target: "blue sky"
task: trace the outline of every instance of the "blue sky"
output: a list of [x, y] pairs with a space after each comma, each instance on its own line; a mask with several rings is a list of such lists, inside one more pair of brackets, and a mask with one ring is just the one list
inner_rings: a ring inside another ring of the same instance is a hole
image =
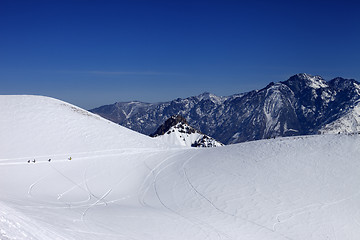
[[360, 6], [354, 1], [203, 1], [142, 1], [138, 0], [120, 1], [88, 1], [82, 0], [66, 1], [32, 1], [0, 0], [0, 94], [36, 94], [50, 96], [64, 100], [88, 109], [118, 101], [140, 100], [148, 102], [167, 101], [179, 97], [183, 98], [207, 91], [220, 95], [229, 95], [264, 87], [271, 81], [275, 82], [285, 80], [292, 75], [302, 72], [322, 76], [327, 80], [339, 76], [360, 80], [360, 19], [358, 11]]

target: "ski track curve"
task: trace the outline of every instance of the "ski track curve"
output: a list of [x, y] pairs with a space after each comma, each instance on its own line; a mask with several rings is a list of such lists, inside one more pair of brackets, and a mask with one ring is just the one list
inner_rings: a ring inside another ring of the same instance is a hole
[[[167, 168], [171, 166], [176, 163], [176, 161], [168, 163], [167, 163], [170, 159], [175, 157], [175, 156], [183, 154], [183, 151], [176, 151], [176, 152], [172, 154], [173, 155], [167, 157], [159, 163], [155, 165], [155, 166], [152, 170], [147, 164], [144, 160], [144, 164], [149, 171], [150, 171], [148, 175], [144, 178], [144, 180], [139, 189], [138, 198], [140, 204], [144, 207], [148, 207], [153, 209], [155, 208], [151, 206], [146, 203], [144, 199], [146, 194], [150, 190], [151, 186], [153, 186], [155, 194], [159, 202], [165, 209], [179, 217], [179, 218], [184, 219], [204, 233], [206, 237], [206, 239], [209, 239], [209, 233], [203, 229], [200, 225], [189, 218], [178, 212], [172, 209], [165, 204], [160, 197], [158, 192], [157, 189], [156, 181], [158, 176]], [[149, 180], [152, 176], [153, 180], [154, 181], [149, 181]], [[161, 166], [165, 164], [167, 164], [165, 166]], [[147, 184], [147, 187], [144, 186]], [[146, 183], [149, 182], [148, 184]]]
[[[160, 168], [161, 164], [163, 164], [167, 162], [171, 158], [168, 158], [163, 161], [157, 167], [157, 173], [154, 175], [152, 184], [150, 186], [152, 185], [154, 189], [155, 194], [159, 202], [164, 208], [189, 222], [190, 223], [194, 226], [198, 228], [205, 234], [207, 240], [208, 239], [210, 238], [210, 233], [206, 230], [204, 229], [209, 229], [214, 232], [217, 236], [217, 239], [222, 240], [224, 235], [227, 239], [229, 239], [225, 234], [217, 229], [213, 226], [197, 218], [187, 216], [173, 209], [167, 205], [166, 204], [161, 198], [158, 190], [158, 186], [157, 184], [158, 178], [162, 172], [163, 172], [169, 167], [179, 162], [171, 162]], [[198, 153], [192, 155], [192, 157], [195, 157]], [[183, 152], [179, 153], [183, 155]], [[154, 170], [153, 173], [155, 172]]]
[[293, 240], [293, 239], [281, 233], [277, 232], [272, 229], [257, 223], [253, 221], [239, 216], [234, 214], [229, 213], [223, 210], [218, 207], [209, 199], [203, 194], [197, 190], [190, 180], [186, 170], [186, 165], [193, 159], [192, 157], [185, 161], [182, 167], [183, 172], [186, 179], [186, 180], [193, 191], [210, 204], [214, 209], [223, 214], [236, 218], [241, 219], [241, 220], [249, 223], [267, 231], [271, 232], [272, 234], [276, 234], [284, 238], [289, 240]]

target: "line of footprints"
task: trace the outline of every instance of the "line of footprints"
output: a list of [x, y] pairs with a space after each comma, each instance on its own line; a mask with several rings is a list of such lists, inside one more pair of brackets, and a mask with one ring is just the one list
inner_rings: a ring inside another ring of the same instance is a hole
[[[36, 163], [36, 159], [32, 159], [34, 160], [28, 160], [27, 163], [31, 163], [32, 161], [32, 163]], [[72, 160], [72, 157], [69, 157], [68, 159], [69, 161]], [[46, 161], [51, 162], [51, 158], [50, 158]]]

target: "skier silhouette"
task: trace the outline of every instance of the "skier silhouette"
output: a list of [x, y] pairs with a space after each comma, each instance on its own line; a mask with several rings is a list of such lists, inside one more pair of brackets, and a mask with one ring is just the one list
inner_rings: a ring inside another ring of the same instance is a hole
[[31, 162], [35, 163], [37, 161], [35, 159]]
[[48, 162], [52, 161], [50, 160], [52, 159], [48, 159]]
[[29, 163], [30, 163], [30, 160], [26, 161]]

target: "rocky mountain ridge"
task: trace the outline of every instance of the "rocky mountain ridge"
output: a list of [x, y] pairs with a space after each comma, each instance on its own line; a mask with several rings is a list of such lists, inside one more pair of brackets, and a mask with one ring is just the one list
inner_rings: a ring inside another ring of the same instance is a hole
[[[150, 134], [151, 137], [155, 137], [166, 134], [166, 133], [169, 134], [171, 133], [171, 128], [179, 124], [182, 126], [187, 125], [189, 125], [188, 124], [185, 118], [180, 115], [175, 115], [173, 116], [172, 116], [168, 119], [152, 134]], [[189, 134], [196, 132], [197, 131], [193, 128], [189, 126], [188, 128], [182, 128], [184, 129], [183, 132]]]
[[265, 88], [226, 97], [219, 97], [211, 93], [207, 93], [183, 99], [179, 98], [169, 102], [157, 103], [147, 103], [137, 102], [117, 103], [100, 107], [90, 111], [126, 127], [148, 135], [154, 132], [165, 120], [174, 115], [181, 115], [194, 127], [204, 133], [224, 143], [228, 144], [279, 136], [287, 136], [304, 135], [324, 133], [351, 132], [359, 131], [360, 119], [360, 83], [352, 79], [336, 78], [326, 82], [322, 77], [303, 73], [294, 75], [287, 80], [268, 84]]
[[186, 146], [193, 147], [214, 147], [223, 146], [223, 144], [208, 136], [202, 133], [188, 124], [185, 118], [180, 115], [174, 115], [167, 120], [152, 134], [149, 136], [160, 138], [166, 141], [166, 142], [170, 142], [176, 145]]

